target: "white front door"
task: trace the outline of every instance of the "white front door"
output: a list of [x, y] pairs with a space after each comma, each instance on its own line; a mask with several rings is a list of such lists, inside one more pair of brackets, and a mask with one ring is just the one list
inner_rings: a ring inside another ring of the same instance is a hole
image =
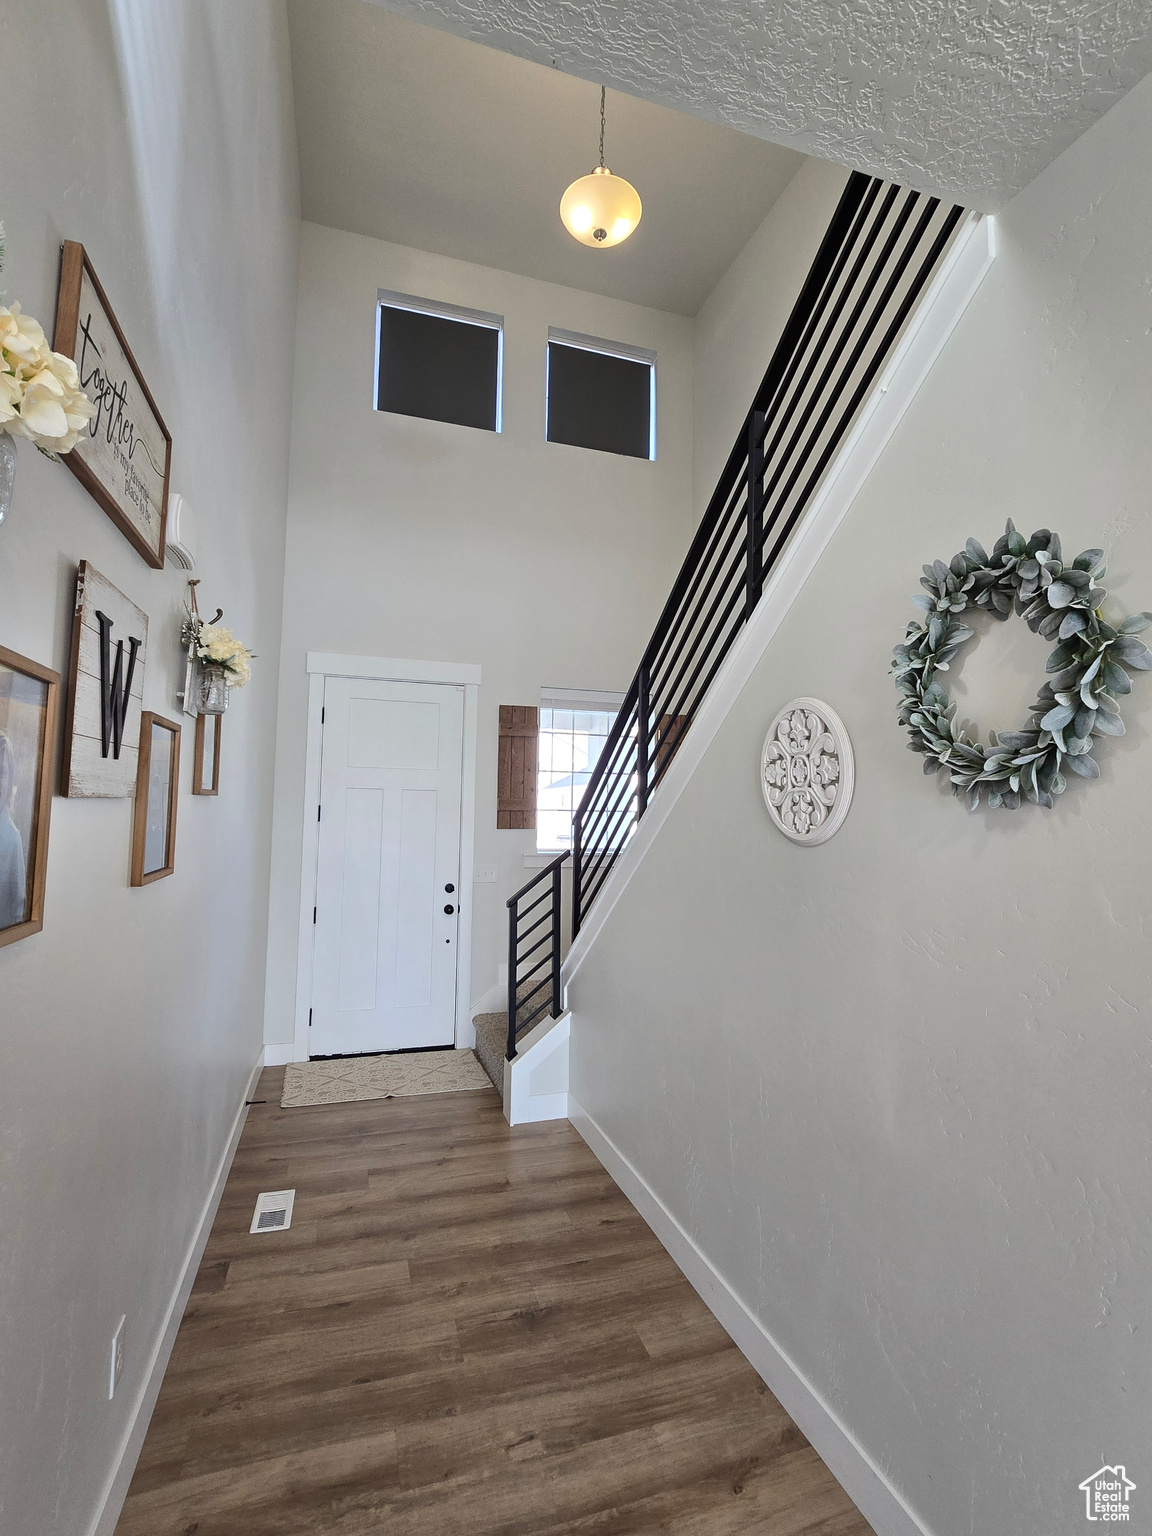
[[318, 1056], [454, 1045], [455, 1031], [464, 689], [458, 686], [329, 678], [325, 684], [313, 995], [309, 1054]]

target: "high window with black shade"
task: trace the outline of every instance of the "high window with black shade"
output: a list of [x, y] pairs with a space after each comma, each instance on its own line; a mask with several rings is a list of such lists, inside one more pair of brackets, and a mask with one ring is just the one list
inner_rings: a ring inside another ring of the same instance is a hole
[[550, 441], [645, 459], [654, 459], [655, 354], [550, 330], [548, 346], [547, 437]]
[[376, 409], [499, 432], [502, 318], [381, 291], [378, 299]]

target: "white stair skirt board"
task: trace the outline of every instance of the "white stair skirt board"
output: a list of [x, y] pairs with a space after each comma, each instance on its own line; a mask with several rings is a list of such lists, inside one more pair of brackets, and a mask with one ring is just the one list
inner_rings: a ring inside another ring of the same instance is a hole
[[928, 1525], [920, 1519], [840, 1417], [725, 1280], [647, 1183], [573, 1096], [568, 1095], [569, 1119], [588, 1146], [650, 1228], [735, 1344], [771, 1390], [879, 1536], [934, 1536]]
[[504, 1082], [503, 1103], [505, 1117], [510, 1125], [568, 1118], [570, 1016], [566, 1013], [558, 1019], [546, 1018], [521, 1039], [515, 1059], [504, 1063]]
[[129, 1413], [128, 1420], [104, 1493], [87, 1536], [113, 1536], [149, 1426], [175, 1340], [211, 1229], [247, 1115], [247, 1106], [265, 1063], [263, 1051], [252, 1069], [219, 1162], [215, 1176], [175, 1286], [162, 1329], [156, 1341], [139, 1393]]
[[564, 962], [562, 973], [565, 985], [573, 977], [768, 646], [990, 268], [995, 258], [995, 226], [992, 217], [969, 214], [861, 413], [835, 458], [808, 510], [766, 582], [761, 600], [733, 645], [635, 831], [596, 898]]
[[506, 965], [504, 978], [485, 992], [477, 999], [473, 1001], [469, 1010], [469, 1015], [472, 1019], [481, 1014], [493, 1012], [506, 1011], [507, 1005]]

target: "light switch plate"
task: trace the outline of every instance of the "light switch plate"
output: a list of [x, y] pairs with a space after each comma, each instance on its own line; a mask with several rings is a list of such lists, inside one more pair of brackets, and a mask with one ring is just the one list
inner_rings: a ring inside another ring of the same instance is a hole
[[485, 883], [497, 883], [497, 867], [489, 865], [475, 865], [473, 875], [474, 884]]

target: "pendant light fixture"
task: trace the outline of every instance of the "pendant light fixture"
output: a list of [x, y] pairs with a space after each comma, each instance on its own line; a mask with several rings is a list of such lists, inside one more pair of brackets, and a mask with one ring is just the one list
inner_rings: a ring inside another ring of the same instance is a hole
[[590, 247], [604, 249], [617, 245], [629, 237], [639, 223], [642, 212], [641, 200], [634, 187], [624, 178], [615, 175], [606, 167], [604, 159], [605, 109], [605, 90], [601, 88], [599, 165], [593, 172], [573, 182], [566, 190], [560, 202], [560, 217], [565, 227], [576, 240]]

